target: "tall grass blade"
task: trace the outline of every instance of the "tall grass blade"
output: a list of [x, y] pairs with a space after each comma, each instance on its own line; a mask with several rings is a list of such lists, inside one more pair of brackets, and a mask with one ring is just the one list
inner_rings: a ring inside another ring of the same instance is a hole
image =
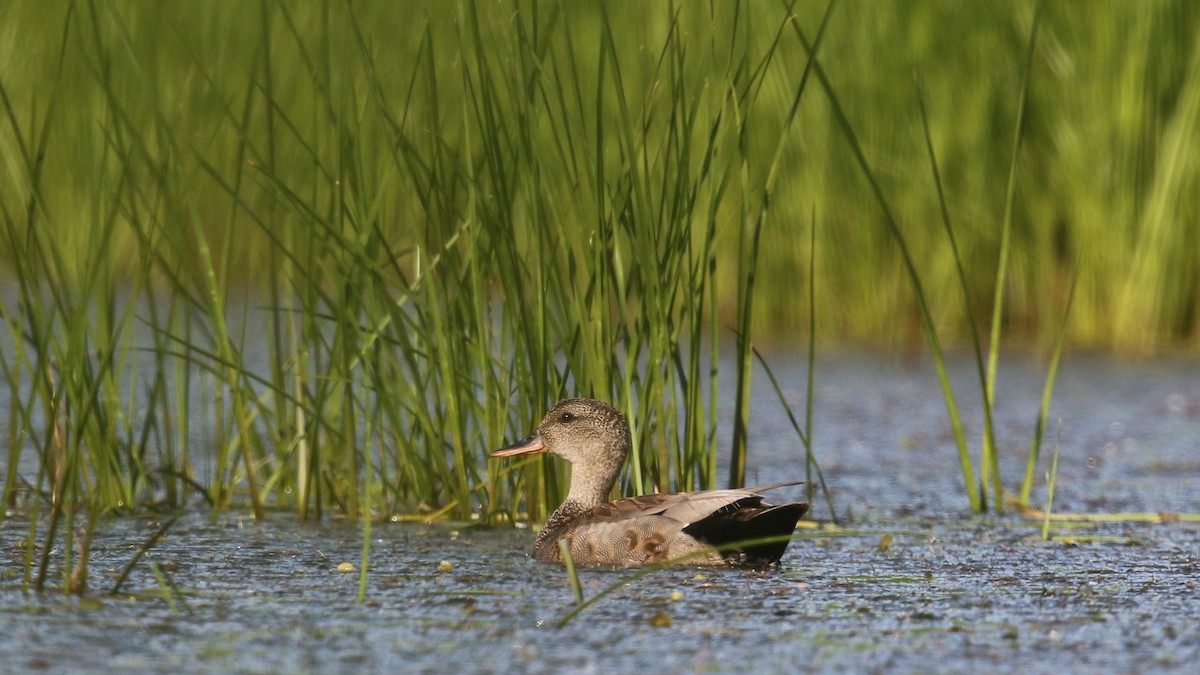
[[1017, 118], [1012, 139], [999, 256], [995, 281], [988, 355], [987, 381], [983, 394], [984, 432], [982, 445], [981, 482], [990, 486], [994, 506], [997, 513], [1003, 510], [1003, 494], [992, 414], [995, 398], [995, 390], [1001, 331], [1004, 319], [1004, 306], [1010, 255], [1013, 214], [1016, 197], [1019, 156], [1024, 133], [1028, 94], [1035, 47], [1041, 15], [1041, 2], [1035, 4], [1034, 16], [1030, 28], [1017, 108]]
[[[987, 379], [978, 328], [965, 269], [946, 203], [944, 188], [929, 125], [928, 113], [924, 95], [919, 78], [914, 76], [914, 80], [924, 139], [938, 200], [941, 221], [951, 248], [963, 301], [965, 320], [970, 332], [970, 343], [972, 347], [981, 391], [983, 395], [985, 417], [990, 420], [990, 400], [986, 393]], [[956, 413], [952, 412], [951, 418], [960, 459], [960, 465], [965, 485], [972, 486], [977, 482], [961, 422]], [[972, 500], [973, 508], [978, 511], [984, 508], [982, 500], [976, 508], [976, 501]], [[947, 392], [946, 383], [943, 379], [943, 393]], [[956, 404], [951, 406], [948, 400], [948, 407], [956, 409]]]
[[[755, 288], [762, 232], [771, 210], [771, 203], [789, 133], [797, 117], [801, 101], [817, 59], [817, 55], [836, 3], [832, 0], [827, 5], [812, 46], [807, 49], [808, 54], [804, 69], [795, 87], [790, 108], [782, 126], [772, 159], [768, 166], [757, 210], [744, 213], [743, 222], [753, 219], [750, 228], [742, 227], [738, 242], [738, 309], [736, 355], [737, 360], [733, 435], [730, 454], [730, 469], [729, 488], [744, 486], [749, 422], [749, 401], [754, 347], [751, 337]], [[754, 192], [749, 183], [748, 159], [744, 138], [739, 146], [743, 192], [748, 195]], [[762, 70], [773, 54], [789, 24], [795, 26], [796, 22], [788, 20], [781, 25], [771, 49], [758, 70]], [[787, 5], [789, 17], [795, 2]], [[748, 86], [747, 91], [758, 91]]]
[[815, 206], [810, 219], [810, 250], [808, 288], [809, 292], [808, 303], [809, 312], [808, 321], [808, 338], [804, 437], [806, 450], [806, 501], [812, 504], [814, 495], [813, 472], [816, 472], [833, 521], [838, 523], [838, 517], [835, 509], [822, 472], [813, 452], [813, 430], [815, 395], [816, 349], [816, 293], [817, 241], [816, 237], [817, 227]]
[[[826, 94], [833, 115], [843, 136], [847, 141], [857, 164], [871, 187], [873, 196], [881, 211], [886, 229], [900, 250], [905, 269], [917, 301], [921, 322], [933, 356], [940, 384], [954, 433], [969, 503], [973, 511], [980, 512], [986, 509], [985, 495], [981, 493], [974, 480], [975, 474], [945, 362], [944, 354], [938, 337], [924, 289], [905, 238], [892, 214], [891, 208], [833, 87], [818, 59], [810, 58], [814, 73]], [[801, 27], [793, 22], [795, 34], [810, 56], [814, 55], [813, 47]]]
[[[814, 471], [832, 519], [837, 523], [837, 517], [831, 494], [826, 484], [824, 476], [813, 451], [812, 440], [811, 414], [807, 415], [803, 429], [799, 423], [778, 381], [768, 363], [756, 348], [754, 354], [767, 375], [777, 396], [801, 442], [805, 449], [806, 476], [811, 476]], [[812, 494], [811, 490], [806, 481], [806, 492]], [[810, 360], [810, 372], [809, 377], [811, 382], [812, 375], [811, 371], [812, 365]], [[812, 391], [810, 386], [809, 397]]]
[[1061, 421], [1060, 421], [1051, 467], [1047, 475], [1047, 494], [1045, 510], [1045, 514], [1042, 527], [1042, 537], [1044, 541], [1048, 541], [1050, 536], [1050, 525], [1057, 474], [1061, 434]]
[[361, 604], [366, 601], [368, 575], [370, 568], [371, 530], [373, 516], [372, 491], [372, 472], [370, 468], [374, 435], [368, 426], [366, 449], [366, 463], [368, 467], [363, 476], [363, 487], [364, 501], [361, 515], [363, 531], [363, 541], [360, 559], [359, 584], [357, 602]]
[[1078, 281], [1078, 265], [1072, 280], [1053, 353], [1049, 364], [1038, 416], [1027, 459], [1025, 476], [1020, 490], [1019, 506], [1028, 507], [1036, 467], [1039, 460], [1042, 440], [1044, 436], [1051, 400], [1067, 332], [1067, 321], [1074, 299]]
[[578, 606], [584, 606], [585, 599], [577, 570], [574, 564], [568, 541], [564, 538], [559, 540], [558, 544], [570, 586]]
[[149, 536], [140, 545], [130, 560], [122, 569], [109, 592], [110, 595], [118, 595], [132, 571], [140, 560], [152, 547], [161, 542], [166, 534], [185, 513], [181, 511], [166, 520]]

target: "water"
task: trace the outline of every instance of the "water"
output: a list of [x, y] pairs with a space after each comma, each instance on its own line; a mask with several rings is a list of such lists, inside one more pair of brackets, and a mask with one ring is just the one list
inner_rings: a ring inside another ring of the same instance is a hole
[[[0, 661], [6, 671], [58, 672], [596, 672], [1017, 671], [1191, 671], [1200, 655], [1200, 524], [1183, 522], [1055, 526], [1055, 534], [1076, 536], [1076, 545], [1040, 541], [1040, 521], [969, 516], [946, 416], [931, 367], [848, 353], [818, 363], [816, 445], [844, 531], [803, 530], [776, 571], [670, 569], [631, 581], [557, 628], [576, 604], [562, 569], [529, 561], [530, 530], [388, 523], [373, 525], [367, 603], [356, 603], [359, 575], [337, 571], [340, 563], [360, 564], [363, 532], [356, 522], [298, 523], [282, 513], [261, 524], [236, 513], [212, 522], [200, 513], [184, 515], [135, 567], [119, 597], [106, 594], [134, 553], [161, 525], [158, 518], [128, 518], [105, 523], [95, 539], [88, 596], [28, 595], [17, 590], [26, 522], [13, 518], [0, 524]], [[1062, 443], [1055, 511], [1200, 513], [1200, 374], [1190, 361], [1128, 363], [1077, 356], [1066, 363], [1057, 386], [1044, 471], [1057, 433]], [[1043, 383], [1039, 364], [1015, 357], [1002, 365], [997, 421], [1005, 485], [1018, 486]], [[801, 450], [764, 377], [757, 378], [749, 480], [770, 481], [799, 475]], [[631, 576], [629, 571], [583, 571], [584, 595], [591, 597]], [[776, 371], [796, 403], [802, 402], [803, 369], [777, 358]], [[151, 561], [183, 592], [173, 612], [151, 570]], [[957, 361], [954, 378], [967, 397], [972, 368]], [[813, 515], [824, 523], [834, 515], [819, 501]], [[1045, 499], [1041, 479], [1034, 500]]]

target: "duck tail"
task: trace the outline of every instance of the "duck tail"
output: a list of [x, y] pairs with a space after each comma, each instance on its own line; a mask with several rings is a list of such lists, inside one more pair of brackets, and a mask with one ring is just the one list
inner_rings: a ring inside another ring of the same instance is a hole
[[[731, 564], [759, 567], [766, 567], [779, 562], [791, 541], [785, 538], [794, 531], [797, 521], [808, 511], [808, 503], [798, 502], [774, 506], [747, 507], [724, 509], [703, 520], [687, 526], [685, 532], [721, 549], [721, 555]], [[747, 542], [778, 537], [778, 541], [737, 546], [738, 542]]]

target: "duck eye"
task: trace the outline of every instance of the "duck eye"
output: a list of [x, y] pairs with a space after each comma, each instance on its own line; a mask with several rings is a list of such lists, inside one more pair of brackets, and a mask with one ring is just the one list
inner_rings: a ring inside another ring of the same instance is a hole
[[562, 422], [570, 422], [577, 418], [573, 413], [569, 412], [563, 412], [560, 418]]

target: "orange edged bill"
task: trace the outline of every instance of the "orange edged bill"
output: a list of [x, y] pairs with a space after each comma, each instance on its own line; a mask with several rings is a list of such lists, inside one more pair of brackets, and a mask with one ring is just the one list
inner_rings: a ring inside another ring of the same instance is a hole
[[546, 447], [539, 433], [534, 433], [526, 438], [494, 451], [490, 453], [490, 457], [504, 457], [527, 454], [541, 453], [546, 451]]

